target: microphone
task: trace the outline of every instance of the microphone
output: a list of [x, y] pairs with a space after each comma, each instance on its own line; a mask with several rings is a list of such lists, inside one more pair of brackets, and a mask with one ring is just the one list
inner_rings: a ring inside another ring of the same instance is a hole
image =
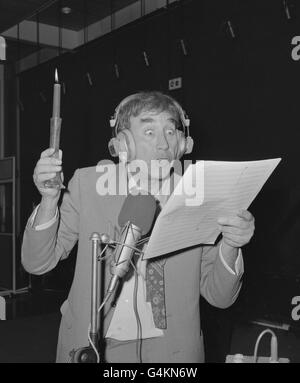
[[120, 278], [124, 277], [129, 268], [131, 260], [135, 251], [134, 247], [141, 237], [149, 232], [153, 223], [156, 210], [156, 199], [151, 195], [135, 195], [129, 194], [126, 199], [119, 214], [118, 221], [120, 227], [122, 227], [121, 236], [115, 250], [115, 257], [116, 262], [113, 268], [112, 273], [113, 275], [110, 281], [107, 292], [112, 293], [116, 286]]

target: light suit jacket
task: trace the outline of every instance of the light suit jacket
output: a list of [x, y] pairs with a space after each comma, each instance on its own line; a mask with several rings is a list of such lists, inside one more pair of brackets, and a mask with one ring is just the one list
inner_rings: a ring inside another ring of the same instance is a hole
[[[90, 322], [91, 302], [91, 267], [92, 259], [90, 235], [94, 232], [112, 234], [113, 228], [117, 228], [118, 216], [126, 195], [110, 196], [98, 196], [96, 185], [99, 175], [96, 171], [96, 166], [77, 170], [70, 181], [59, 210], [59, 218], [51, 227], [38, 232], [28, 223], [25, 230], [22, 247], [22, 264], [29, 273], [40, 275], [53, 269], [61, 259], [65, 259], [78, 240], [78, 251], [74, 279], [67, 299], [61, 307], [62, 318], [59, 333], [57, 352], [57, 362], [68, 362], [70, 358], [70, 351], [88, 345], [88, 330]], [[219, 256], [219, 246], [196, 246], [174, 253], [168, 254], [165, 266], [165, 293], [167, 320], [167, 326], [163, 337], [142, 340], [142, 362], [176, 362], [204, 362], [203, 342], [200, 321], [199, 297], [201, 293], [210, 304], [222, 308], [230, 306], [237, 298], [241, 285], [241, 275], [231, 274], [224, 266]], [[121, 342], [110, 339], [105, 339], [105, 361], [110, 362], [137, 362], [135, 341]], [[104, 308], [103, 334], [105, 335], [115, 307], [108, 302]], [[105, 290], [110, 279], [110, 261], [104, 266], [105, 280]]]

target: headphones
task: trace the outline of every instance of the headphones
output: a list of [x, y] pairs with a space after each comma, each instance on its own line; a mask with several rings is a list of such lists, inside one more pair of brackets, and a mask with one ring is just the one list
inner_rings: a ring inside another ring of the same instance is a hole
[[[120, 125], [120, 111], [126, 104], [139, 96], [139, 94], [133, 94], [122, 100], [115, 110], [115, 114], [110, 118], [110, 125], [113, 130], [114, 136], [109, 140], [108, 147], [110, 154], [114, 157], [119, 156], [120, 160], [126, 162], [130, 162], [136, 158], [136, 144], [132, 132], [127, 128], [123, 129]], [[172, 102], [179, 114], [183, 129], [183, 131], [176, 129], [177, 139], [177, 146], [176, 159], [180, 159], [184, 154], [188, 154], [192, 152], [194, 142], [192, 138], [189, 134], [190, 121], [182, 108], [176, 100], [172, 99]]]

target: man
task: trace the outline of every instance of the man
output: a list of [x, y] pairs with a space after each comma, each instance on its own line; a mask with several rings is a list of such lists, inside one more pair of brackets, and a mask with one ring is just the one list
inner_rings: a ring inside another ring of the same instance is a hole
[[[102, 345], [106, 362], [204, 362], [203, 340], [200, 325], [199, 298], [201, 294], [212, 305], [223, 308], [230, 306], [236, 299], [240, 290], [243, 262], [240, 248], [249, 242], [254, 232], [254, 219], [249, 211], [240, 211], [233, 217], [220, 217], [217, 223], [223, 238], [214, 246], [196, 246], [162, 257], [164, 288], [165, 317], [156, 323], [156, 315], [152, 315], [151, 304], [148, 300], [146, 277], [149, 262], [138, 258], [136, 266], [138, 273], [126, 279], [118, 295], [104, 306], [103, 340]], [[62, 169], [62, 161], [51, 158], [51, 148], [42, 153], [34, 171], [34, 182], [41, 194], [41, 202], [30, 218], [24, 234], [22, 253], [22, 263], [29, 273], [42, 274], [54, 268], [60, 259], [66, 258], [78, 240], [77, 261], [73, 283], [68, 298], [61, 308], [62, 315], [57, 352], [57, 362], [66, 362], [70, 360], [70, 352], [88, 345], [88, 331], [90, 320], [91, 286], [91, 247], [89, 239], [92, 232], [108, 232], [112, 234], [117, 228], [118, 216], [125, 199], [126, 195], [99, 195], [96, 187], [99, 177], [95, 167], [76, 170], [60, 207], [56, 208], [60, 194], [59, 190], [45, 188], [44, 183]], [[114, 122], [116, 136], [111, 144], [125, 165], [128, 173], [128, 191], [142, 189], [152, 193], [163, 208], [168, 196], [160, 193], [169, 177], [172, 163], [187, 150], [178, 150], [185, 138], [178, 130], [185, 121], [181, 107], [170, 97], [159, 92], [141, 92], [126, 99], [118, 106]], [[137, 180], [132, 168], [135, 159], [148, 165]], [[105, 266], [105, 290], [110, 279], [110, 261]], [[137, 328], [139, 332], [141, 340], [137, 340]], [[126, 157], [122, 156], [124, 146]], [[124, 141], [123, 133], [128, 137]], [[136, 302], [137, 310], [133, 309]]]

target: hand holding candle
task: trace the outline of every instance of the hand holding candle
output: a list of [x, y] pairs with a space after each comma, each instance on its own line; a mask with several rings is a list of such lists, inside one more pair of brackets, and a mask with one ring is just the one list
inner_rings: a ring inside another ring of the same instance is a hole
[[[55, 71], [55, 81], [53, 93], [53, 109], [52, 116], [50, 120], [50, 143], [49, 147], [55, 149], [52, 157], [59, 158], [60, 131], [61, 129], [60, 106], [61, 85], [59, 84], [58, 79], [57, 68]], [[47, 188], [65, 188], [62, 182], [61, 176], [61, 172], [57, 172], [55, 177], [49, 180], [45, 181], [44, 186]]]

